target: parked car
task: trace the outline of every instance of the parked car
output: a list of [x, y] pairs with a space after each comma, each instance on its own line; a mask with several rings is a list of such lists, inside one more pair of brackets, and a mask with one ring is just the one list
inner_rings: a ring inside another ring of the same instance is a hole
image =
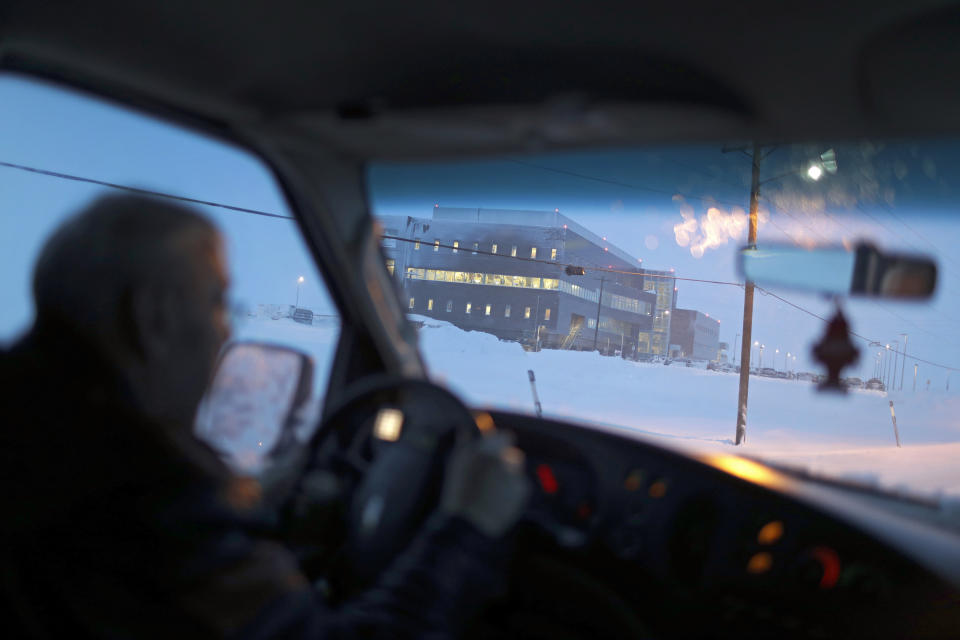
[[849, 377], [842, 379], [842, 382], [846, 387], [854, 389], [858, 389], [863, 388], [864, 384], [860, 378], [856, 377]]
[[874, 390], [885, 391], [885, 386], [882, 380], [878, 378], [870, 378], [865, 384], [865, 389]]

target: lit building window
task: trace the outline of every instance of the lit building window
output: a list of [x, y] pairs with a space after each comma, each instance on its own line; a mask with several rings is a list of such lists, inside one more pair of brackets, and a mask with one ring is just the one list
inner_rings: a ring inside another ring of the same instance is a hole
[[395, 259], [387, 259], [386, 262], [386, 267], [388, 271], [391, 276], [394, 275], [395, 271]]
[[474, 242], [473, 244], [473, 248], [472, 255], [476, 255], [479, 246], [477, 242]]
[[440, 240], [438, 239], [437, 238], [434, 242], [434, 249], [433, 247], [434, 252], [438, 252], [439, 250]]
[[546, 307], [544, 315], [544, 320], [549, 322], [551, 314], [551, 309]]
[[409, 297], [409, 307], [410, 309], [414, 309], [415, 307], [415, 298], [411, 297], [410, 299]]
[[557, 258], [557, 250], [556, 248], [552, 248], [551, 251], [551, 260], [556, 260]]
[[453, 311], [453, 301], [449, 299], [446, 305], [446, 312], [450, 313], [451, 312]]
[[531, 247], [530, 258], [534, 260], [537, 256], [537, 248], [535, 247]]
[[596, 322], [595, 318], [589, 318], [587, 321], [587, 328], [592, 329], [596, 328]]
[[509, 254], [513, 257], [516, 257], [517, 255], [517, 246], [515, 245], [514, 244], [511, 248], [511, 253]]
[[471, 313], [472, 308], [472, 304], [471, 302], [467, 302], [466, 305], [466, 313], [469, 314]]
[[505, 317], [508, 318], [511, 316], [511, 305], [507, 304], [505, 307]]
[[456, 254], [457, 252], [458, 254], [459, 241], [454, 240], [453, 245], [452, 253]]
[[531, 307], [527, 306], [524, 311], [524, 317], [525, 319], [529, 319], [531, 314]]
[[432, 311], [433, 309], [434, 304], [434, 300], [432, 299], [428, 299], [428, 303], [427, 308], [428, 311]]
[[414, 244], [414, 250], [419, 250], [420, 248], [420, 239], [418, 238], [416, 238]]
[[498, 249], [498, 246], [495, 242], [493, 245], [492, 243], [491, 253], [496, 254]]
[[492, 305], [490, 304], [486, 304], [485, 307], [485, 311], [484, 315], [486, 316], [490, 316], [492, 311]]

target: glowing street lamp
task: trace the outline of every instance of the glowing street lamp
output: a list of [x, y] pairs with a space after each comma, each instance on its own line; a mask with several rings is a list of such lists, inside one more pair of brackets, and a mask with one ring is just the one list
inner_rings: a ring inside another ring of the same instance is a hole
[[299, 300], [300, 288], [303, 282], [304, 282], [304, 278], [303, 276], [299, 276], [297, 282], [297, 294], [296, 299], [295, 308], [299, 308]]

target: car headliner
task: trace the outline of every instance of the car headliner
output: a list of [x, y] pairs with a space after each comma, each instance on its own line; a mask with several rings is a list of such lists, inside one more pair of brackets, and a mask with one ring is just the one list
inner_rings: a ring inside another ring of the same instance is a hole
[[547, 1], [462, 3], [387, 3], [358, 0], [348, 3], [273, 2], [261, 4], [212, 1], [52, 3], [12, 0], [0, 7], [0, 41], [5, 65], [68, 78], [121, 97], [156, 102], [223, 123], [296, 122], [341, 149], [365, 158], [418, 156], [676, 140], [733, 139], [795, 139], [831, 136], [921, 134], [960, 130], [960, 91], [953, 79], [960, 64], [960, 13], [954, 3], [937, 0], [880, 3], [875, 0], [717, 3], [709, 0], [670, 2], [647, 8], [630, 2], [555, 3]]

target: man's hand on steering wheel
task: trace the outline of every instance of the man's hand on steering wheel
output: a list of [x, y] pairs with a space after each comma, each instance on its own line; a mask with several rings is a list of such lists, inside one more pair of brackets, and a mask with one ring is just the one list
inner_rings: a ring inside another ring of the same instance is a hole
[[523, 472], [524, 453], [512, 445], [512, 437], [506, 432], [498, 432], [476, 439], [460, 443], [451, 456], [444, 479], [440, 505], [441, 511], [449, 515], [462, 517], [486, 535], [495, 538], [500, 537], [515, 524], [523, 512], [530, 490], [529, 483]]

